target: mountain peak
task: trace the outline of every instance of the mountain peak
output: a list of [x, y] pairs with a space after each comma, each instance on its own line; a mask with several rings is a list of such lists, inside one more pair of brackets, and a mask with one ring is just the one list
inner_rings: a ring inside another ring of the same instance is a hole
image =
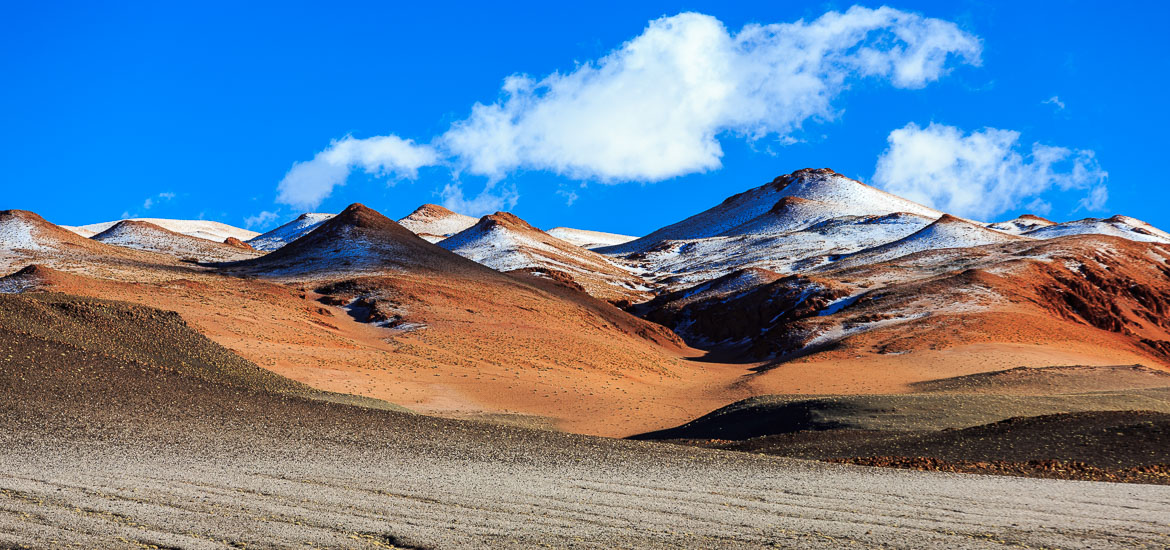
[[24, 210], [13, 209], [0, 211], [0, 222], [12, 220], [19, 220], [27, 222], [49, 224], [50, 223], [39, 215], [33, 212]]
[[107, 236], [128, 231], [140, 230], [168, 234], [179, 235], [179, 234], [152, 223], [138, 220], [122, 220], [117, 222], [108, 229], [99, 233], [91, 238], [101, 241], [103, 236]]
[[442, 206], [430, 203], [426, 203], [415, 209], [408, 217], [418, 217], [441, 218], [454, 215], [459, 215], [455, 212]]
[[346, 225], [372, 229], [379, 229], [393, 227], [400, 227], [398, 223], [377, 211], [359, 203], [352, 203], [336, 216], [327, 221], [322, 225], [341, 226]]
[[519, 217], [509, 212], [496, 212], [492, 214], [482, 217], [479, 223], [488, 228], [499, 226], [514, 230], [525, 231], [541, 231]]
[[784, 189], [789, 185], [794, 182], [806, 179], [823, 179], [834, 176], [841, 177], [845, 177], [830, 168], [803, 168], [790, 173], [779, 176], [773, 179], [768, 185], [775, 190], [780, 191]]
[[23, 210], [0, 210], [0, 249], [17, 249], [34, 250], [59, 249], [63, 246], [78, 247], [92, 249], [100, 244], [54, 224], [34, 212]]
[[957, 217], [950, 214], [944, 214], [938, 218], [932, 225], [959, 224], [963, 224], [974, 225], [962, 219]]
[[408, 215], [398, 220], [399, 224], [418, 235], [425, 235], [440, 240], [460, 232], [475, 225], [480, 219], [461, 214], [435, 204], [423, 204]]
[[237, 265], [242, 269], [269, 276], [320, 279], [384, 274], [397, 271], [444, 271], [452, 273], [492, 273], [488, 270], [428, 242], [395, 221], [360, 203], [354, 203], [340, 213], [320, 223], [303, 235], [264, 256]]

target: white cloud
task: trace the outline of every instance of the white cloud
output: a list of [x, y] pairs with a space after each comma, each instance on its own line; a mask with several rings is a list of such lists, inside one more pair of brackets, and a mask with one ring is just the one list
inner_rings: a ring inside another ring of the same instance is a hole
[[1019, 132], [990, 128], [966, 134], [956, 127], [932, 123], [926, 129], [911, 123], [890, 133], [888, 137], [889, 146], [879, 158], [873, 181], [885, 190], [957, 215], [978, 218], [986, 218], [1017, 207], [1051, 189], [1067, 190], [1088, 190], [1088, 196], [1080, 202], [1083, 208], [1097, 210], [1103, 207], [1107, 194], [1105, 184], [1108, 174], [1101, 169], [1092, 151], [1071, 149], [1034, 143], [1029, 154], [1019, 152]]
[[246, 229], [252, 229], [253, 227], [266, 228], [279, 219], [279, 212], [262, 211], [255, 215], [246, 217], [244, 221]]
[[502, 101], [488, 105], [476, 103], [469, 118], [457, 123], [438, 141], [469, 172], [497, 179], [516, 169], [543, 169], [572, 177], [605, 181], [652, 181], [719, 168], [723, 152], [718, 138], [727, 132], [754, 140], [774, 135], [781, 144], [795, 141], [792, 135], [808, 119], [831, 119], [837, 114], [831, 102], [850, 82], [866, 76], [883, 79], [900, 88], [919, 88], [943, 75], [949, 56], [979, 64], [981, 42], [952, 23], [883, 7], [875, 10], [855, 6], [844, 13], [830, 12], [811, 22], [747, 26], [733, 35], [713, 16], [685, 13], [652, 21], [642, 34], [595, 62], [587, 63], [566, 74], [555, 73], [538, 80], [519, 74], [505, 79]]
[[142, 208], [148, 210], [160, 202], [166, 202], [175, 198], [176, 194], [172, 192], [160, 192], [154, 197], [149, 197], [145, 199]]
[[415, 178], [419, 168], [439, 163], [439, 157], [436, 151], [428, 145], [419, 145], [393, 135], [356, 139], [351, 136], [332, 141], [328, 148], [316, 154], [312, 160], [295, 163], [278, 185], [278, 202], [305, 209], [315, 208], [329, 195], [334, 187], [344, 183], [353, 169], [361, 168], [367, 173], [383, 176], [395, 175], [401, 177]]
[[506, 211], [512, 209], [518, 201], [519, 196], [514, 186], [507, 186], [497, 190], [498, 185], [490, 184], [474, 198], [469, 199], [465, 198], [462, 186], [458, 183], [451, 183], [446, 185], [440, 193], [441, 201], [443, 206], [453, 211], [476, 217], [500, 211]]
[[1098, 185], [1093, 187], [1088, 195], [1078, 201], [1078, 210], [1083, 209], [1091, 211], [1102, 211], [1108, 199], [1108, 189], [1103, 185]]
[[[302, 208], [314, 208], [358, 166], [375, 173], [392, 172], [412, 178], [419, 167], [439, 163], [498, 182], [514, 170], [544, 170], [574, 178], [606, 182], [653, 181], [720, 168], [723, 151], [719, 140], [730, 135], [754, 141], [769, 138], [782, 145], [801, 141], [796, 135], [807, 120], [830, 120], [839, 115], [833, 100], [852, 83], [870, 77], [900, 88], [920, 88], [946, 74], [949, 60], [980, 64], [981, 41], [953, 23], [889, 8], [869, 9], [855, 6], [844, 12], [829, 12], [814, 20], [765, 25], [751, 24], [733, 34], [715, 17], [696, 13], [684, 13], [651, 21], [642, 33], [598, 60], [581, 64], [571, 71], [537, 78], [518, 74], [505, 78], [499, 102], [473, 104], [469, 118], [458, 121], [429, 145], [419, 145], [392, 135], [361, 140], [346, 136], [309, 161], [296, 163], [280, 183], [278, 201]], [[471, 201], [504, 203], [507, 197], [487, 191]], [[442, 193], [462, 202], [462, 189], [454, 184]]]
[[571, 190], [560, 189], [555, 192], [566, 199], [566, 206], [572, 206], [579, 197], [577, 193]]
[[1065, 103], [1060, 100], [1059, 97], [1055, 95], [1041, 102], [1043, 104], [1051, 104], [1055, 106], [1059, 110], [1064, 110], [1066, 106]]
[[1029, 212], [1035, 215], [1046, 216], [1052, 211], [1052, 204], [1038, 197], [1026, 204], [1024, 208]]

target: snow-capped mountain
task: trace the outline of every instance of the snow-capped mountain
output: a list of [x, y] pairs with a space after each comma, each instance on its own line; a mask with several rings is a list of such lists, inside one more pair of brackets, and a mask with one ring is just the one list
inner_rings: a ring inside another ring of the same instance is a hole
[[904, 212], [934, 219], [942, 215], [939, 211], [890, 194], [841, 175], [829, 169], [804, 169], [776, 178], [767, 184], [730, 197], [715, 207], [653, 232], [646, 236], [624, 244], [605, 248], [600, 251], [609, 254], [622, 254], [645, 251], [667, 240], [689, 240], [725, 235], [742, 235], [754, 231], [782, 232], [809, 226], [824, 220], [849, 216], [878, 216], [900, 212]]
[[1034, 238], [1045, 239], [1063, 236], [1097, 234], [1115, 236], [1136, 241], [1170, 243], [1170, 234], [1155, 227], [1145, 222], [1128, 216], [1117, 215], [1106, 219], [1091, 218], [1048, 225], [1031, 230], [1023, 234]]
[[303, 279], [330, 279], [368, 275], [381, 275], [404, 271], [442, 272], [455, 277], [464, 272], [486, 269], [461, 257], [427, 242], [394, 221], [361, 204], [353, 204], [335, 216], [321, 223], [306, 234], [286, 245], [261, 257], [239, 263], [230, 269], [264, 276]]
[[499, 271], [543, 269], [565, 273], [590, 294], [599, 298], [613, 300], [641, 298], [648, 290], [639, 278], [607, 257], [549, 235], [510, 213], [499, 212], [482, 218], [473, 226], [438, 243], [441, 247]]
[[901, 239], [855, 253], [832, 264], [830, 268], [849, 267], [861, 264], [872, 264], [879, 263], [922, 251], [975, 247], [1024, 240], [1028, 238], [990, 229], [947, 214], [920, 230]]
[[408, 215], [398, 220], [399, 224], [423, 238], [433, 243], [460, 232], [474, 225], [478, 220], [473, 217], [457, 213], [438, 205], [430, 204], [424, 204]]
[[556, 227], [545, 231], [550, 235], [562, 240], [587, 249], [591, 249], [622, 244], [632, 241], [637, 237], [619, 234], [588, 230], [577, 229], [565, 227]]
[[1024, 214], [1014, 219], [1002, 222], [987, 224], [987, 227], [1002, 232], [1018, 235], [1041, 228], [1054, 225], [1056, 223], [1038, 216], [1028, 214]]
[[215, 242], [200, 238], [174, 232], [148, 222], [132, 220], [123, 220], [90, 238], [106, 244], [170, 255], [182, 260], [194, 260], [200, 262], [216, 262], [240, 260], [254, 257], [260, 254], [232, 237], [226, 238], [240, 244], [235, 245]]
[[[242, 241], [246, 241], [259, 235], [260, 233], [218, 222], [203, 220], [186, 220], [151, 218], [131, 218], [133, 219], [104, 222], [67, 228], [84, 236], [92, 236], [107, 230], [122, 221], [137, 221], [146, 222], [170, 231], [181, 234], [222, 243], [228, 238], [235, 238]], [[92, 235], [85, 234], [92, 231]]]
[[321, 224], [335, 216], [335, 214], [323, 213], [304, 213], [292, 221], [251, 239], [246, 242], [257, 250], [271, 251], [282, 247], [311, 231]]

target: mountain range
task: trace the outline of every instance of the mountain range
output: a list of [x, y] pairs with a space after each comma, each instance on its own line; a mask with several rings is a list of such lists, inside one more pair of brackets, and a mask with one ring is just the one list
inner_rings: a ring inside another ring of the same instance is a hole
[[306, 213], [264, 235], [203, 220], [126, 220], [66, 228], [24, 211], [0, 211], [0, 291], [48, 290], [169, 307], [217, 343], [270, 370], [322, 390], [370, 396], [435, 414], [505, 418], [518, 422], [549, 422], [569, 431], [622, 436], [677, 425], [725, 404], [754, 395], [901, 392], [918, 383], [1026, 366], [1143, 364], [1164, 370], [1170, 363], [1170, 234], [1125, 215], [1057, 223], [1031, 214], [996, 223], [965, 219], [901, 198], [825, 169], [803, 169], [738, 193], [710, 209], [637, 238], [594, 230], [559, 227], [543, 231], [511, 213], [498, 212], [478, 219], [429, 204], [396, 221], [358, 203], [336, 214]]

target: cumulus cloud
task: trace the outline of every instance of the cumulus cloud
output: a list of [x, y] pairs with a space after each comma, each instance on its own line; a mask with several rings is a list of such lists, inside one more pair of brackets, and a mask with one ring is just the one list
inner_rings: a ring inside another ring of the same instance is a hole
[[[358, 166], [375, 173], [392, 172], [413, 176], [419, 167], [442, 162], [456, 172], [487, 177], [489, 188], [470, 204], [507, 204], [509, 197], [491, 191], [491, 185], [517, 170], [543, 170], [574, 178], [604, 182], [653, 181], [720, 168], [723, 151], [719, 139], [732, 136], [753, 141], [771, 137], [779, 145], [795, 143], [801, 126], [809, 120], [831, 120], [839, 115], [833, 100], [852, 83], [868, 78], [900, 88], [919, 88], [942, 77], [955, 62], [980, 64], [981, 41], [953, 23], [884, 7], [875, 10], [856, 6], [844, 12], [829, 12], [814, 20], [765, 25], [753, 24], [732, 33], [715, 17], [696, 13], [684, 13], [651, 21], [642, 33], [603, 57], [570, 70], [539, 77], [517, 74], [504, 79], [499, 101], [472, 105], [470, 115], [424, 146], [391, 135], [361, 140], [348, 137], [336, 142], [309, 161], [295, 164], [280, 184], [278, 201], [300, 207], [315, 207]], [[466, 200], [458, 183], [442, 191], [454, 204]]]
[[556, 194], [561, 196], [565, 198], [566, 202], [566, 206], [572, 206], [579, 197], [577, 193], [572, 190], [560, 189], [556, 191]]
[[351, 136], [332, 141], [329, 147], [315, 155], [312, 160], [295, 163], [278, 185], [278, 202], [306, 209], [313, 209], [330, 194], [335, 186], [344, 184], [352, 170], [360, 168], [371, 175], [415, 178], [419, 168], [439, 163], [439, 156], [432, 146], [416, 144], [411, 140], [389, 135], [357, 140]]
[[1055, 95], [1041, 102], [1043, 104], [1051, 104], [1055, 106], [1059, 110], [1064, 110], [1066, 106], [1064, 102], [1059, 99], [1059, 97]]
[[143, 203], [142, 207], [144, 210], [148, 210], [159, 203], [169, 201], [175, 198], [176, 194], [172, 192], [160, 192], [155, 196], [146, 198]]
[[252, 229], [253, 227], [262, 228], [266, 228], [275, 222], [279, 219], [279, 212], [262, 211], [254, 215], [246, 217], [244, 221], [246, 229]]
[[[1020, 152], [1019, 132], [992, 128], [966, 133], [956, 127], [933, 123], [924, 128], [912, 123], [889, 133], [888, 147], [879, 158], [873, 181], [885, 190], [957, 215], [984, 219], [1017, 207], [1051, 189], [1088, 191], [1080, 203], [1081, 208], [1096, 210], [1103, 208], [1108, 195], [1105, 184], [1108, 174], [1100, 167], [1092, 150], [1077, 150], [1035, 143], [1028, 152]], [[1046, 201], [1032, 203], [1045, 209]]]
[[473, 216], [480, 216], [496, 212], [509, 210], [515, 206], [519, 196], [514, 186], [502, 186], [490, 184], [475, 197], [469, 199], [464, 196], [462, 185], [456, 183], [446, 184], [440, 194], [442, 206], [451, 210]]
[[653, 20], [643, 33], [596, 62], [583, 64], [568, 74], [555, 73], [538, 80], [519, 74], [505, 80], [501, 102], [473, 105], [471, 117], [456, 123], [439, 141], [469, 172], [498, 179], [514, 169], [541, 169], [572, 177], [608, 182], [651, 181], [720, 168], [722, 152], [718, 137], [727, 132], [754, 140], [773, 135], [782, 143], [796, 140], [791, 135], [809, 118], [832, 119], [836, 114], [831, 102], [851, 80], [866, 77], [882, 78], [898, 88], [919, 88], [943, 75], [949, 58], [955, 57], [972, 64], [980, 63], [981, 41], [953, 23], [887, 8], [871, 9], [856, 6], [843, 13], [830, 12], [810, 22], [746, 26], [734, 35], [716, 18], [694, 12]]

